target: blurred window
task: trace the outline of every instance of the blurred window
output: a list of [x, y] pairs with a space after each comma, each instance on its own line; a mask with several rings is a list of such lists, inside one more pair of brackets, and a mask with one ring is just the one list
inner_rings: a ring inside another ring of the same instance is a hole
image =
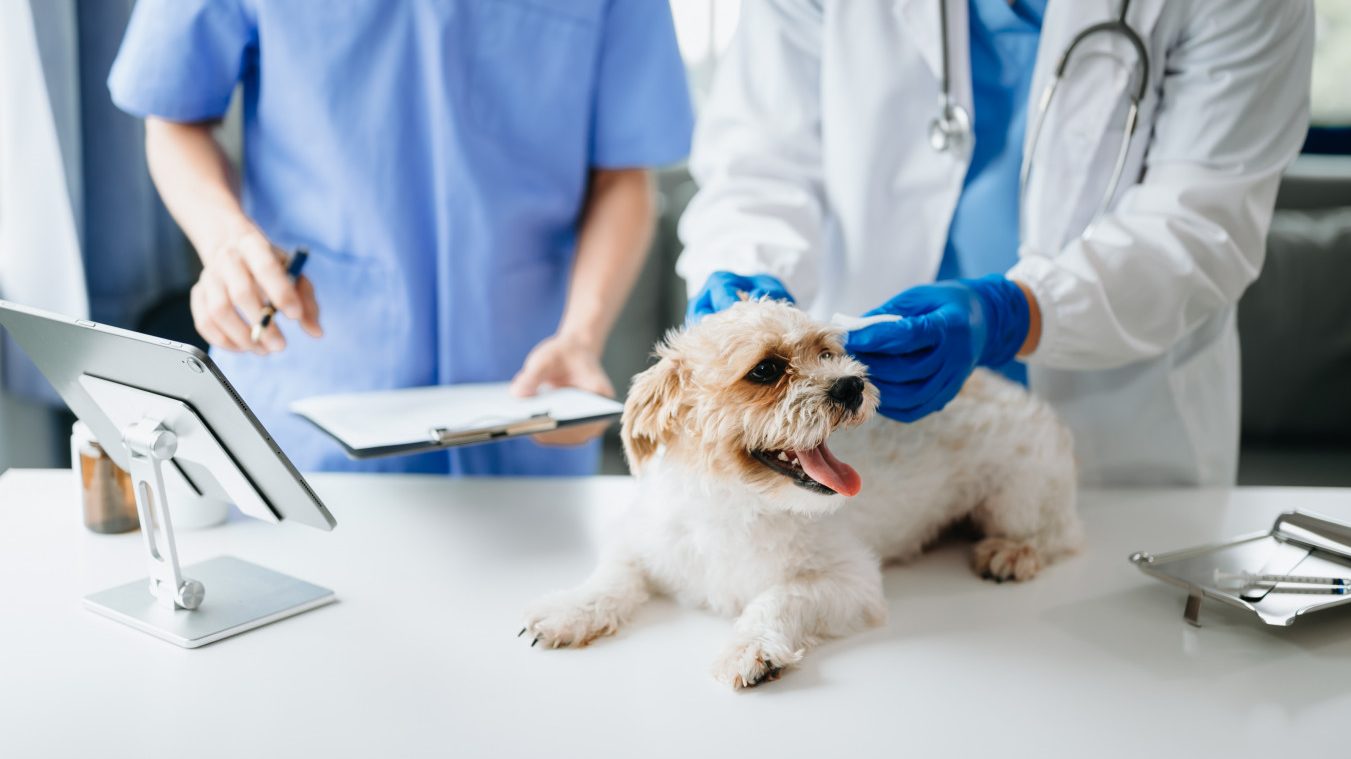
[[1316, 16], [1316, 33], [1311, 94], [1311, 127], [1303, 151], [1311, 153], [1351, 154], [1351, 89], [1346, 80], [1351, 70], [1351, 3], [1344, 0], [1315, 0]]

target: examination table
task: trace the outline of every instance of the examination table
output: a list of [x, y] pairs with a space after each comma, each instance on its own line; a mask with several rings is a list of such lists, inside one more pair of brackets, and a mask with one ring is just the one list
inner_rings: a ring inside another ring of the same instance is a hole
[[1161, 552], [1268, 528], [1277, 513], [1294, 507], [1351, 520], [1351, 490], [1294, 488], [1085, 492], [1080, 500], [1089, 535], [1085, 551], [1024, 584], [982, 582], [966, 567], [967, 545], [949, 540], [913, 564], [884, 573], [891, 620], [880, 629], [823, 645], [779, 681], [736, 693], [712, 680], [707, 669], [730, 633], [731, 621], [657, 600], [616, 636], [579, 650], [543, 650], [516, 636], [523, 607], [537, 595], [582, 581], [594, 561], [593, 516], [624, 505], [633, 485], [622, 476], [566, 480], [454, 480], [414, 476], [315, 475], [310, 479], [339, 522], [332, 534], [241, 519], [217, 528], [178, 532], [180, 556], [187, 562], [233, 554], [335, 589], [338, 603], [195, 650], [180, 649], [82, 609], [82, 596], [145, 574], [140, 535], [101, 536], [82, 529], [72, 474], [63, 470], [10, 470], [0, 485], [0, 756], [327, 757], [479, 756], [508, 757], [914, 756], [1083, 757], [1342, 755], [1351, 703], [1351, 607], [1327, 611], [1284, 629], [1265, 627], [1211, 602], [1202, 607], [1200, 629], [1183, 623], [1184, 593], [1142, 575], [1126, 559], [1136, 549]]

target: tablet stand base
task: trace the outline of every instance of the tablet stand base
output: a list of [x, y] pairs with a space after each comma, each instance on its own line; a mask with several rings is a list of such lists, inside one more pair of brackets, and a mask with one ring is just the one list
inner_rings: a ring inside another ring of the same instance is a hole
[[223, 556], [184, 567], [184, 572], [202, 583], [210, 592], [198, 609], [168, 608], [147, 592], [146, 580], [142, 579], [90, 595], [83, 600], [87, 609], [184, 648], [196, 648], [321, 606], [336, 600], [332, 591], [233, 557]]

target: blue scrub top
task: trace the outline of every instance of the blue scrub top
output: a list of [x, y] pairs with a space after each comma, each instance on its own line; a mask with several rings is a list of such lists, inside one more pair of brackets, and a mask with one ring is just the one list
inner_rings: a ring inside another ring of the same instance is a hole
[[561, 316], [590, 169], [656, 166], [681, 160], [688, 152], [693, 114], [667, 2], [660, 0], [340, 0], [318, 3], [285, 0], [139, 0], [108, 82], [114, 101], [127, 112], [188, 123], [222, 117], [237, 84], [242, 84], [244, 119], [243, 201], [246, 212], [283, 249], [308, 244], [312, 253], [304, 273], [314, 282], [325, 337], [314, 341], [286, 319], [287, 350], [268, 357], [214, 352], [220, 366], [291, 459], [302, 469], [444, 472], [459, 474], [589, 474], [597, 467], [598, 445], [559, 450], [520, 440], [393, 459], [354, 463], [328, 438], [286, 410], [294, 399], [315, 394], [511, 379], [534, 344], [553, 333]]
[[[949, 227], [949, 237], [937, 278], [975, 277], [1006, 272], [1016, 263], [1019, 237], [1019, 178], [1027, 119], [1027, 107], [1046, 0], [1018, 0], [1012, 5], [1006, 0], [970, 0], [969, 16], [973, 106], [974, 146], [963, 189]], [[1026, 367], [1016, 360], [998, 370], [1026, 385]]]

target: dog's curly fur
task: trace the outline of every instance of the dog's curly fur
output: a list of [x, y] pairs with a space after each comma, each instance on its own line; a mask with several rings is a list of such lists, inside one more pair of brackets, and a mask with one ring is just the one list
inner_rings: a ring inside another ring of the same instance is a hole
[[[839, 329], [813, 322], [804, 312], [782, 302], [744, 302], [669, 336], [657, 349], [658, 362], [635, 378], [625, 407], [622, 435], [630, 465], [639, 482], [639, 496], [607, 537], [600, 564], [583, 586], [538, 600], [526, 613], [526, 631], [548, 647], [579, 646], [616, 631], [654, 591], [736, 618], [734, 636], [714, 664], [713, 675], [739, 689], [775, 678], [819, 642], [883, 623], [887, 612], [880, 572], [882, 562], [911, 559], [945, 527], [966, 518], [984, 535], [972, 551], [975, 572], [996, 580], [1025, 580], [1080, 545], [1071, 436], [1046, 404], [994, 374], [978, 370], [947, 408], [910, 425], [872, 417], [879, 398], [862, 365], [844, 353]], [[764, 452], [810, 451], [827, 441], [839, 459], [854, 464], [862, 475], [862, 491], [851, 499], [766, 465]], [[769, 384], [747, 376], [766, 359], [778, 363], [783, 374]], [[864, 380], [857, 397], [832, 397], [831, 388], [848, 376]]]

